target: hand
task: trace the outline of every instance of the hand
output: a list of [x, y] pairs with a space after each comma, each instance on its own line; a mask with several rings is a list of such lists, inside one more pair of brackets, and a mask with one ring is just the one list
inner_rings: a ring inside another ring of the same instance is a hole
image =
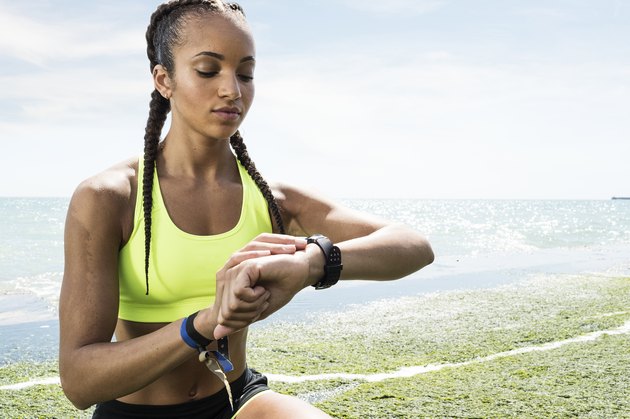
[[273, 255], [245, 261], [243, 265], [254, 265], [252, 271], [258, 274], [256, 285], [262, 286], [271, 293], [266, 302], [265, 307], [257, 320], [261, 320], [267, 317], [285, 305], [301, 290], [315, 282], [312, 275], [318, 271], [311, 268], [312, 263], [324, 265], [321, 259], [321, 252], [317, 247], [316, 252], [312, 253], [301, 251], [291, 255]]
[[285, 235], [262, 233], [237, 252], [233, 254], [221, 270], [217, 272], [216, 295], [211, 318], [215, 319], [216, 326], [213, 331], [213, 337], [217, 339], [235, 332], [245, 327], [259, 319], [262, 312], [266, 310], [269, 304], [267, 300], [270, 294], [266, 289], [256, 284], [259, 274], [256, 265], [242, 263], [248, 260], [276, 254], [291, 254], [306, 247], [306, 239]]

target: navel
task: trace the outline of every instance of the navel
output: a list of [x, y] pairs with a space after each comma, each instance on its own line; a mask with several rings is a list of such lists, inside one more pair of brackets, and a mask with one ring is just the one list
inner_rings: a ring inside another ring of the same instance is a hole
[[196, 399], [198, 395], [198, 386], [199, 385], [195, 384], [190, 388], [189, 393], [189, 398], [192, 399]]

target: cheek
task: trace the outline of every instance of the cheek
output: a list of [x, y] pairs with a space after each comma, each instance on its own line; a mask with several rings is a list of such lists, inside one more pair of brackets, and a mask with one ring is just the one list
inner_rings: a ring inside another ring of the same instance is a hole
[[204, 107], [209, 101], [211, 99], [212, 93], [208, 87], [202, 83], [199, 83], [193, 80], [190, 80], [185, 83], [178, 85], [179, 100], [189, 111], [193, 112], [204, 109]]
[[247, 107], [251, 106], [252, 103], [255, 95], [255, 87], [253, 83], [251, 83], [244, 85], [241, 89], [241, 93], [243, 102]]

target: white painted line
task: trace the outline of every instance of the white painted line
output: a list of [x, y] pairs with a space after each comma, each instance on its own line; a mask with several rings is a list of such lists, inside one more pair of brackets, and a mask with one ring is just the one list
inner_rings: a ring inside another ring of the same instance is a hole
[[596, 340], [604, 335], [617, 335], [630, 333], [630, 321], [627, 321], [625, 324], [615, 329], [594, 332], [584, 335], [560, 341], [546, 343], [542, 345], [525, 347], [495, 354], [459, 363], [431, 364], [420, 366], [404, 367], [395, 372], [365, 375], [367, 374], [354, 374], [334, 373], [300, 376], [291, 376], [276, 374], [264, 374], [272, 381], [291, 383], [337, 379], [357, 380], [361, 380], [369, 382], [377, 382], [389, 379], [398, 378], [411, 377], [417, 375], [440, 370], [446, 368], [454, 368], [491, 361], [500, 358], [532, 352], [539, 351], [547, 351], [559, 348], [568, 344], [592, 341]]
[[[559, 348], [568, 344], [594, 341], [604, 335], [617, 335], [630, 333], [630, 320], [623, 325], [615, 329], [592, 332], [588, 334], [560, 341], [546, 343], [542, 345], [525, 347], [499, 353], [459, 363], [433, 364], [421, 366], [404, 367], [391, 373], [365, 374], [332, 373], [300, 376], [292, 376], [276, 374], [264, 374], [272, 381], [291, 383], [337, 379], [356, 380], [361, 380], [369, 382], [377, 382], [389, 379], [409, 377], [448, 368], [454, 368], [491, 361], [495, 359], [537, 351], [547, 351]], [[59, 376], [42, 379], [10, 385], [0, 386], [0, 390], [19, 390], [37, 385], [60, 385]]]
[[20, 383], [9, 385], [0, 386], [0, 390], [21, 390], [30, 387], [38, 385], [60, 385], [60, 377], [50, 377], [47, 378]]

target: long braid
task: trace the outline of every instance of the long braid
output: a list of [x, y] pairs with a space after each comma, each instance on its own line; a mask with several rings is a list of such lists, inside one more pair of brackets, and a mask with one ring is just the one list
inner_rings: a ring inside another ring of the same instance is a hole
[[[208, 12], [226, 13], [244, 19], [245, 14], [241, 6], [236, 3], [228, 3], [221, 0], [175, 0], [161, 4], [152, 15], [146, 32], [147, 50], [151, 73], [158, 64], [163, 66], [170, 75], [174, 76], [174, 66], [173, 47], [181, 42], [185, 20], [183, 17], [189, 15], [201, 15]], [[146, 295], [149, 295], [149, 271], [152, 217], [152, 194], [154, 174], [160, 136], [170, 108], [170, 101], [163, 96], [155, 89], [151, 94], [150, 110], [145, 132], [143, 184], [142, 184], [145, 242], [145, 269]], [[284, 233], [284, 227], [278, 206], [269, 187], [257, 170], [249, 157], [242, 139], [238, 131], [230, 140], [240, 162], [244, 166], [263, 194], [280, 231]]]
[[152, 206], [152, 194], [154, 173], [160, 135], [168, 113], [170, 109], [170, 102], [166, 99], [155, 89], [151, 95], [149, 116], [145, 131], [143, 183], [142, 185], [145, 239], [145, 269], [146, 295], [149, 295], [149, 287], [148, 274], [150, 250], [152, 217], [151, 218]]
[[257, 169], [254, 163], [249, 156], [246, 146], [238, 130], [230, 139], [230, 143], [235, 152], [238, 159], [241, 164], [247, 171], [249, 175], [254, 181], [265, 198], [272, 215], [280, 232], [284, 234], [285, 230], [279, 207], [271, 190], [267, 183]]

